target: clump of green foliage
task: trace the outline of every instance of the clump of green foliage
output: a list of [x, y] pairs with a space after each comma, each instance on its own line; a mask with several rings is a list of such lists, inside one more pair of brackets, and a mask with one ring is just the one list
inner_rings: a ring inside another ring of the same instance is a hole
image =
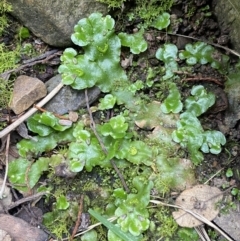
[[0, 3], [0, 36], [4, 30], [8, 25], [8, 21], [7, 18], [6, 13], [10, 12], [12, 9], [11, 5], [9, 3], [8, 4], [6, 0], [2, 0]]
[[97, 0], [97, 1], [108, 5], [109, 8], [121, 8], [126, 0]]
[[13, 51], [9, 50], [4, 44], [0, 44], [0, 73], [2, 73], [7, 70], [14, 68], [16, 65], [17, 59], [19, 55], [19, 52], [17, 50]]
[[[205, 153], [219, 154], [221, 151], [221, 145], [225, 145], [226, 141], [225, 136], [221, 132], [212, 130], [204, 131], [202, 127], [200, 122], [197, 117], [201, 115], [207, 111], [215, 102], [215, 97], [213, 93], [208, 93], [203, 86], [199, 85], [193, 87], [191, 91], [192, 96], [189, 96], [185, 101], [185, 111], [180, 115], [180, 119], [177, 123], [177, 129], [172, 133], [172, 137], [175, 142], [179, 143], [189, 151], [191, 160], [196, 164], [200, 164], [203, 159], [203, 156], [199, 149]], [[176, 87], [172, 87], [170, 94], [161, 106], [163, 111], [167, 112], [180, 112], [183, 106], [179, 98], [179, 93]]]
[[174, 2], [173, 0], [153, 0], [149, 1], [147, 0], [136, 0], [136, 8], [134, 13], [136, 17], [140, 17], [142, 19], [148, 24], [152, 23], [155, 19], [163, 13], [170, 10]]
[[[194, 164], [199, 164], [203, 158], [201, 151], [216, 154], [221, 151], [221, 147], [225, 142], [223, 134], [215, 131], [204, 131], [197, 117], [204, 113], [214, 103], [215, 97], [201, 86], [192, 87], [191, 96], [184, 101], [174, 81], [178, 79], [174, 71], [179, 69], [177, 61], [179, 53], [176, 45], [166, 44], [157, 51], [156, 57], [161, 61], [159, 65], [163, 74], [159, 81], [166, 81], [170, 93], [162, 103], [157, 102], [147, 103], [141, 100], [137, 92], [148, 85], [140, 81], [130, 82], [125, 72], [120, 65], [121, 46], [129, 47], [132, 54], [138, 54], [147, 50], [147, 44], [143, 37], [142, 29], [137, 34], [115, 33], [114, 29], [115, 21], [109, 16], [104, 17], [99, 13], [93, 13], [87, 18], [80, 20], [73, 30], [72, 40], [75, 44], [82, 47], [85, 52], [80, 54], [73, 48], [67, 48], [61, 57], [62, 64], [59, 68], [63, 83], [79, 90], [85, 89], [95, 86], [99, 87], [105, 95], [96, 108], [99, 111], [104, 111], [124, 104], [124, 109], [120, 109], [116, 114], [107, 120], [95, 124], [95, 129], [82, 119], [67, 126], [62, 125], [57, 117], [50, 113], [36, 114], [27, 120], [27, 125], [30, 131], [37, 134], [31, 139], [20, 141], [17, 146], [21, 157], [9, 164], [9, 180], [20, 192], [25, 192], [37, 185], [41, 175], [49, 169], [53, 171], [59, 165], [64, 166], [64, 173], [70, 173], [74, 178], [78, 173], [93, 172], [97, 167], [105, 171], [105, 178], [109, 178], [109, 170], [113, 171], [112, 160], [114, 160], [118, 168], [122, 170], [129, 189], [128, 194], [119, 183], [108, 189], [108, 193], [104, 194], [107, 200], [104, 207], [94, 206], [94, 210], [100, 210], [102, 215], [106, 217], [113, 215], [117, 216], [115, 228], [111, 228], [108, 234], [108, 240], [120, 240], [112, 230], [117, 230], [133, 236], [138, 240], [144, 238], [145, 232], [157, 225], [158, 220], [151, 220], [148, 206], [152, 189], [157, 194], [163, 196], [172, 189], [180, 190], [186, 187], [186, 180], [194, 183], [194, 175], [192, 163], [184, 164], [181, 157], [177, 155], [178, 143], [188, 151]], [[53, 211], [45, 215], [46, 224], [53, 228], [54, 222], [64, 219], [68, 210], [74, 218], [72, 201], [67, 199], [66, 194], [61, 190], [57, 193]], [[157, 233], [168, 238], [174, 235], [176, 225], [173, 219], [166, 219], [163, 211], [156, 208], [156, 217], [161, 217], [161, 222], [165, 222], [160, 230], [155, 229]], [[141, 128], [156, 129], [152, 135], [140, 135], [135, 130], [133, 125], [138, 122]], [[163, 14], [155, 24], [160, 28], [167, 27], [169, 23], [169, 14]], [[50, 155], [42, 157], [36, 157], [49, 151]], [[55, 148], [60, 145], [64, 145], [64, 151]], [[28, 160], [33, 157], [37, 159], [33, 164]], [[61, 235], [68, 229], [61, 226]], [[38, 190], [44, 190], [45, 186], [41, 186]], [[111, 187], [111, 183], [108, 179], [108, 186]]]
[[216, 57], [213, 56], [218, 56], [217, 52], [216, 51], [213, 47], [202, 42], [197, 42], [193, 44], [188, 44], [185, 46], [185, 50], [184, 50], [179, 54], [179, 58], [182, 59], [186, 60], [186, 63], [190, 65], [194, 65], [198, 63], [203, 64], [205, 64], [210, 63], [213, 68], [222, 70], [225, 67], [229, 60], [229, 57], [225, 55], [221, 55], [221, 60], [220, 60]]
[[13, 89], [13, 81], [7, 81], [3, 79], [0, 78], [0, 107], [1, 109], [6, 108], [7, 108], [11, 98], [11, 94]]
[[[167, 11], [170, 10], [174, 2], [173, 0], [150, 0], [152, 1], [144, 0], [132, 0], [131, 2], [136, 5], [135, 6], [131, 13], [129, 13], [129, 17], [131, 20], [140, 18], [144, 21], [146, 26], [148, 26], [156, 19], [162, 14]], [[126, 2], [126, 0], [96, 0], [98, 1], [106, 4], [111, 8], [122, 8], [122, 6], [124, 10], [124, 2]]]
[[[13, 89], [13, 81], [9, 80], [7, 81], [1, 78], [0, 79], [0, 109], [7, 109], [10, 102]], [[0, 130], [4, 128], [6, 126], [6, 122], [0, 122]]]
[[[2, 73], [7, 70], [14, 68], [16, 65], [17, 59], [19, 55], [18, 50], [9, 50], [2, 42], [0, 45], [0, 73]], [[8, 18], [6, 14], [12, 10], [12, 8], [10, 4], [5, 0], [4, 0], [0, 2], [0, 35], [1, 35], [8, 25]]]

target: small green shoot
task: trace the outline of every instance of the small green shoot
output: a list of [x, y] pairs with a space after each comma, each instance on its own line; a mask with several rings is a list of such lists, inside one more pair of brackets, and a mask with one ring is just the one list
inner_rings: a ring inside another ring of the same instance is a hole
[[95, 218], [110, 230], [124, 241], [138, 241], [140, 240], [136, 237], [135, 237], [129, 233], [123, 232], [121, 229], [110, 222], [105, 218], [102, 216], [97, 212], [91, 209], [89, 209], [88, 212]]
[[18, 32], [18, 35], [20, 39], [20, 41], [21, 41], [29, 37], [30, 35], [29, 30], [25, 27], [22, 26], [22, 28], [21, 26]]
[[81, 241], [98, 241], [98, 237], [96, 236], [98, 236], [96, 231], [95, 230], [92, 230], [88, 231], [89, 232], [83, 234], [81, 237]]
[[164, 29], [168, 27], [170, 23], [170, 14], [166, 12], [163, 13], [159, 16], [152, 22], [151, 26], [159, 30], [160, 30]]
[[199, 150], [205, 153], [219, 154], [221, 151], [221, 146], [225, 144], [226, 142], [225, 136], [219, 131], [204, 131], [197, 117], [205, 112], [208, 108], [214, 104], [215, 100], [215, 96], [211, 93], [207, 93], [203, 86], [194, 86], [191, 92], [193, 96], [187, 98], [185, 103], [186, 107], [186, 111], [180, 115], [180, 119], [177, 123], [177, 129], [172, 133], [172, 137], [175, 142], [180, 143], [183, 147], [187, 148], [190, 153], [191, 159], [195, 164], [199, 164], [203, 160], [203, 156]]
[[182, 110], [183, 106], [182, 102], [181, 101], [181, 96], [177, 87], [176, 84], [172, 83], [171, 83], [169, 87], [170, 88], [168, 97], [166, 98], [161, 106], [161, 110], [162, 112], [167, 114], [171, 112], [174, 113], [178, 113]]
[[133, 177], [133, 184], [139, 193], [135, 194], [128, 194], [126, 200], [121, 194], [120, 199], [118, 198], [119, 192], [115, 193], [116, 203], [118, 207], [115, 212], [115, 215], [119, 217], [117, 221], [123, 231], [125, 232], [129, 231], [133, 236], [138, 236], [144, 231], [148, 229], [150, 222], [149, 218], [149, 214], [146, 208], [150, 200], [150, 191], [153, 186], [152, 182], [140, 176]]
[[107, 123], [106, 123], [100, 127], [101, 134], [104, 136], [110, 136], [114, 138], [115, 139], [123, 138], [126, 134], [126, 132], [128, 128], [128, 124], [123, 116], [119, 115], [118, 116], [111, 118], [109, 122]]
[[[186, 60], [187, 65], [194, 65], [198, 63], [203, 64], [205, 64], [210, 63], [213, 68], [218, 69], [222, 68], [228, 62], [229, 58], [228, 56], [219, 54], [220, 53], [216, 53], [216, 50], [211, 46], [203, 42], [197, 42], [193, 44], [188, 44], [185, 46], [185, 50], [179, 53], [179, 58], [183, 60]], [[222, 56], [220, 60], [219, 61], [217, 57], [213, 57], [216, 55]]]
[[122, 46], [130, 47], [130, 51], [134, 54], [138, 54], [145, 51], [147, 48], [147, 43], [143, 37], [143, 35], [144, 29], [141, 29], [140, 31], [136, 33], [131, 35], [129, 34], [123, 33], [119, 33], [118, 36], [120, 38]]
[[199, 116], [207, 111], [210, 107], [214, 105], [215, 101], [215, 96], [213, 93], [209, 92], [207, 92], [205, 88], [201, 85], [197, 85], [192, 88], [191, 93], [192, 96], [190, 96], [186, 99], [185, 104], [186, 112], [192, 113], [193, 114], [198, 117]]
[[100, 99], [99, 102], [100, 102], [98, 106], [99, 111], [100, 110], [103, 110], [112, 109], [116, 103], [116, 97], [110, 94], [107, 94], [103, 97], [105, 98]]
[[227, 178], [228, 177], [229, 178], [233, 176], [233, 173], [232, 168], [228, 168], [225, 174]]
[[70, 205], [65, 196], [62, 195], [57, 198], [56, 207], [58, 210], [66, 210], [69, 206]]
[[226, 144], [226, 139], [224, 135], [220, 131], [216, 131], [212, 130], [210, 131], [205, 131], [203, 134], [203, 143], [201, 147], [201, 151], [205, 153], [219, 154], [221, 151], [221, 146]]
[[28, 119], [27, 124], [29, 130], [40, 135], [41, 136], [47, 136], [53, 132], [56, 131], [65, 131], [65, 130], [70, 128], [71, 126], [67, 125], [63, 125], [59, 124], [59, 119], [49, 112], [45, 112], [41, 114], [38, 113], [34, 115]]
[[[41, 157], [34, 163], [33, 164], [29, 161], [25, 159], [21, 158], [14, 160], [13, 161], [9, 163], [9, 170], [8, 175], [9, 179], [13, 185], [15, 185], [17, 189], [21, 191], [26, 192], [33, 188], [39, 180], [44, 171], [47, 171], [48, 169], [49, 162], [48, 158]], [[28, 181], [28, 183], [26, 183], [26, 178]]]
[[174, 71], [177, 71], [178, 69], [177, 58], [178, 50], [175, 44], [164, 44], [164, 46], [158, 49], [156, 53], [156, 58], [164, 62], [165, 64], [165, 75], [161, 78], [164, 80], [166, 80], [172, 78], [174, 75]]
[[181, 239], [178, 241], [198, 241], [199, 239], [198, 233], [192, 228], [180, 228], [177, 233], [179, 238]]

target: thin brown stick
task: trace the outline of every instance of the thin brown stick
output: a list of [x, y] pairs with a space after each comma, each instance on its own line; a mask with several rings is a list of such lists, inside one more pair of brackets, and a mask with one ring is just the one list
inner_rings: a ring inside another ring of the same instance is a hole
[[81, 195], [79, 205], [79, 209], [76, 223], [70, 238], [70, 241], [72, 241], [74, 238], [77, 232], [79, 227], [81, 224], [81, 218], [83, 210], [83, 203], [84, 197], [85, 196]]
[[7, 209], [8, 210], [10, 210], [16, 207], [17, 207], [22, 204], [26, 202], [27, 202], [38, 199], [40, 197], [44, 195], [49, 194], [48, 192], [41, 192], [34, 194], [34, 195], [23, 198], [19, 199], [21, 200], [16, 201], [8, 206]]
[[45, 58], [53, 57], [57, 54], [55, 53], [59, 54], [59, 50], [57, 49], [53, 49], [55, 50], [51, 50], [44, 53], [40, 55], [30, 59], [26, 60], [23, 61], [23, 64], [28, 64], [32, 62], [37, 62], [35, 61], [41, 60]]
[[[54, 116], [60, 119], [69, 120], [69, 118], [65, 116], [64, 116], [54, 113], [51, 112]], [[33, 107], [37, 109], [42, 112], [47, 112], [47, 110], [34, 104]]]
[[8, 171], [8, 160], [9, 152], [10, 138], [10, 134], [8, 134], [6, 144], [5, 160], [5, 173], [4, 178], [0, 192], [0, 199], [4, 198], [3, 197], [3, 194], [5, 189], [7, 177]]
[[[4, 137], [6, 135], [16, 128], [18, 126], [32, 115], [38, 110], [35, 108], [31, 108], [31, 109], [14, 122], [10, 125], [1, 131], [0, 132], [0, 138]], [[61, 83], [56, 87], [43, 99], [36, 105], [40, 107], [42, 107], [43, 106], [58, 93], [63, 86], [63, 84]]]
[[224, 50], [229, 52], [235, 55], [236, 56], [240, 57], [240, 53], [236, 52], [236, 51], [224, 46], [218, 44], [212, 43], [208, 41], [202, 40], [198, 38], [185, 35], [173, 33], [169, 33], [162, 31], [160, 32], [165, 33], [170, 35], [182, 37], [195, 40], [207, 43], [208, 44], [218, 48], [224, 49]]
[[27, 67], [30, 67], [39, 63], [44, 63], [48, 60], [56, 56], [57, 55], [61, 55], [62, 53], [62, 51], [59, 51], [55, 53], [42, 60], [39, 60], [32, 62], [22, 65], [17, 68], [4, 72], [1, 75], [0, 73], [0, 77], [2, 77], [3, 79], [4, 76], [14, 72], [16, 72], [14, 73], [18, 72], [23, 69]]
[[196, 218], [197, 219], [208, 225], [216, 230], [224, 237], [228, 240], [230, 241], [234, 241], [232, 239], [219, 228], [214, 224], [206, 218], [200, 214], [192, 211], [193, 210], [190, 210], [178, 205], [174, 205], [166, 203], [156, 200], [150, 200], [150, 203], [153, 203], [159, 205], [171, 207], [184, 210], [185, 212], [190, 214]]
[[[107, 155], [108, 153], [105, 146], [104, 145], [101, 139], [96, 130], [95, 122], [94, 121], [91, 110], [89, 105], [89, 101], [87, 91], [87, 89], [85, 89], [85, 94], [87, 109], [89, 114], [90, 120], [90, 126], [99, 142], [102, 149], [105, 154]], [[112, 160], [110, 160], [111, 165], [112, 165], [119, 177], [126, 192], [130, 192], [129, 188], [127, 186], [123, 176], [117, 167], [114, 161]]]
[[187, 81], [206, 81], [213, 82], [221, 86], [223, 86], [223, 84], [221, 82], [214, 78], [208, 77], [196, 77], [198, 76], [191, 78], [185, 78], [180, 81], [184, 82], [183, 81], [189, 82]]

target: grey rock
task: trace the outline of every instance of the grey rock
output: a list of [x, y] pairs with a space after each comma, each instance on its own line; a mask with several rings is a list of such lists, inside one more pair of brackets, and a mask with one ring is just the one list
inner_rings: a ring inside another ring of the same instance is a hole
[[[219, 215], [219, 216], [214, 219], [214, 221], [218, 226], [219, 227], [233, 239], [231, 240], [240, 240], [239, 238], [240, 236], [240, 226], [239, 217], [239, 213], [237, 210], [239, 210], [240, 206], [239, 203], [235, 203], [237, 207], [236, 210], [235, 210], [229, 209], [227, 213]], [[231, 199], [230, 197], [229, 200]], [[225, 238], [224, 240], [226, 240]]]
[[69, 0], [65, 1], [59, 0], [23, 0], [19, 1], [13, 0], [7, 0], [11, 5], [12, 3], [13, 10], [11, 14], [18, 19], [38, 37], [48, 44], [54, 46], [61, 47], [65, 47], [73, 44], [72, 43], [70, 38], [73, 31], [74, 25], [81, 19], [89, 15], [94, 12], [100, 12], [104, 14], [107, 13], [107, 6], [98, 2], [94, 0]]
[[225, 92], [226, 92], [229, 104], [229, 106], [225, 114], [224, 121], [225, 125], [229, 128], [234, 128], [236, 124], [240, 119], [240, 83], [237, 81], [235, 81], [225, 87]]
[[14, 85], [12, 100], [10, 104], [10, 108], [13, 110], [15, 114], [19, 114], [26, 110], [31, 106], [38, 100], [42, 98], [47, 95], [47, 90], [44, 84], [41, 80], [24, 75], [21, 75], [15, 80]]
[[[75, 90], [73, 89], [69, 86], [64, 86], [58, 93], [58, 94], [49, 101], [44, 107], [48, 111], [62, 115], [71, 111], [75, 111], [86, 107], [85, 92], [84, 90]], [[57, 75], [49, 80], [45, 83], [47, 88], [48, 92], [50, 92], [60, 83], [61, 79], [61, 75]], [[93, 103], [99, 96], [101, 92], [99, 88], [95, 87], [91, 87], [93, 88], [88, 89], [88, 94], [89, 104]]]
[[213, 2], [215, 14], [216, 14], [219, 24], [223, 34], [227, 30], [229, 30], [229, 36], [233, 45], [234, 49], [239, 52], [240, 52], [240, 40], [239, 42], [240, 36], [240, 17], [239, 13], [240, 11], [240, 7], [239, 0], [233, 0], [229, 1], [223, 0], [214, 0]]

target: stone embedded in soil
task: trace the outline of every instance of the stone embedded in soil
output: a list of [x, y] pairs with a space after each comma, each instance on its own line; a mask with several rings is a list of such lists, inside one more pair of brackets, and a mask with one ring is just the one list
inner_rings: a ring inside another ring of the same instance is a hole
[[15, 0], [7, 0], [12, 6], [11, 14], [16, 18], [20, 20], [22, 24], [32, 31], [36, 36], [40, 38], [46, 43], [53, 46], [66, 47], [72, 44], [71, 37], [72, 32], [73, 34], [74, 25], [81, 19], [88, 16], [91, 13], [96, 12], [107, 13], [107, 5], [96, 1], [97, 0], [70, 0], [66, 1], [58, 0], [30, 0], [32, 1], [26, 0], [17, 1]]
[[44, 231], [36, 227], [34, 227], [29, 224], [23, 220], [19, 218], [9, 215], [4, 214], [0, 214], [0, 225], [1, 229], [7, 232], [12, 239], [12, 240], [17, 241], [28, 241], [32, 240], [37, 241], [43, 241], [47, 240], [48, 236]]
[[[220, 215], [215, 218], [214, 221], [219, 227], [233, 239], [237, 241], [238, 240], [240, 240], [239, 238], [240, 236], [240, 226], [239, 217], [239, 213], [237, 210], [239, 210], [239, 204], [240, 203], [236, 203], [236, 206], [238, 206], [238, 208], [236, 208], [236, 210], [234, 210], [230, 208], [227, 213], [223, 214]], [[231, 198], [230, 196], [229, 201]]]
[[237, 123], [240, 119], [240, 84], [237, 80], [233, 79], [233, 81], [225, 87], [225, 91], [227, 95], [227, 97], [229, 104], [224, 116], [224, 120], [225, 128], [228, 133], [229, 129], [234, 128]]
[[[71, 111], [75, 111], [80, 109], [86, 107], [85, 91], [83, 90], [75, 90], [73, 89], [69, 86], [65, 86], [43, 107], [47, 110], [54, 113], [62, 115], [70, 112]], [[48, 92], [51, 92], [61, 81], [61, 75], [57, 75], [49, 80], [45, 83], [47, 87]], [[89, 104], [90, 104], [96, 100], [99, 96], [101, 92], [99, 88], [95, 87], [91, 87], [93, 88], [88, 89], [88, 94]]]
[[15, 114], [19, 114], [26, 110], [31, 106], [38, 100], [42, 98], [47, 95], [47, 90], [44, 84], [41, 80], [24, 75], [21, 75], [15, 80], [13, 92], [12, 100], [10, 104], [10, 108], [14, 111]]
[[227, 32], [229, 31], [228, 37], [229, 36], [231, 40], [231, 43], [236, 51], [240, 52], [240, 40], [239, 42], [240, 36], [240, 14], [239, 16], [240, 7], [239, 0], [233, 0], [229, 1], [223, 0], [213, 0], [212, 3], [213, 8], [216, 16], [217, 16], [218, 22], [221, 29], [222, 33]]

